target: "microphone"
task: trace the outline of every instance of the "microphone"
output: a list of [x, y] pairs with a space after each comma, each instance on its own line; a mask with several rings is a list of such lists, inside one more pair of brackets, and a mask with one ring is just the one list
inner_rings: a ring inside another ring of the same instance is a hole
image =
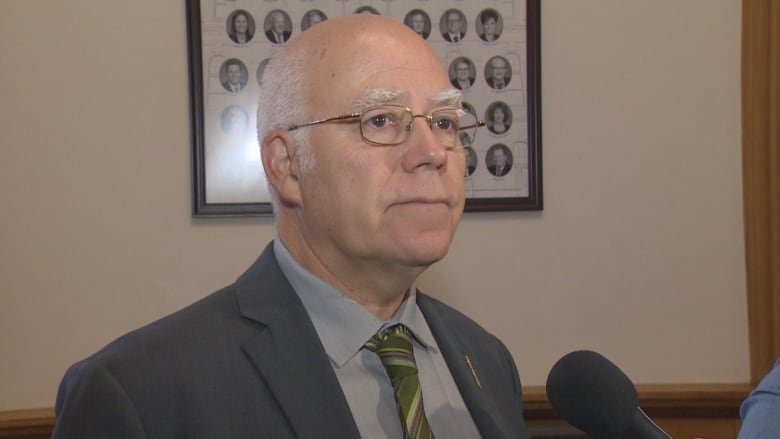
[[582, 350], [569, 353], [560, 359], [552, 368], [546, 381], [546, 392], [555, 412], [569, 423], [596, 439], [672, 439], [669, 435], [659, 428], [641, 409], [638, 404], [638, 395], [634, 384], [617, 366], [603, 356], [593, 351]]

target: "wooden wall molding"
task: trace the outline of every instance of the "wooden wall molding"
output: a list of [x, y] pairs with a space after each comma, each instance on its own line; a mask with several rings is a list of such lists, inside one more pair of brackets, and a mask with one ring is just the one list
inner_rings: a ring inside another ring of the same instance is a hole
[[[650, 417], [679, 418], [738, 418], [740, 405], [753, 387], [748, 384], [663, 384], [643, 385], [636, 385], [639, 394], [640, 406]], [[524, 415], [528, 421], [559, 419], [552, 409], [543, 386], [526, 386], [524, 390]]]
[[[721, 419], [732, 420], [738, 419], [739, 406], [753, 387], [747, 384], [661, 384], [657, 385], [637, 385], [640, 398], [640, 406], [652, 418], [678, 419], [701, 418], [717, 420]], [[0, 412], [0, 438], [30, 439], [47, 438], [51, 436], [55, 423], [54, 410], [49, 408]], [[526, 386], [524, 390], [525, 417], [530, 425], [551, 421], [561, 421], [552, 409], [543, 386]]]
[[751, 383], [756, 384], [771, 368], [780, 355], [780, 3], [774, 0], [742, 0], [742, 133], [743, 205], [744, 214], [748, 316], [750, 345]]
[[39, 409], [31, 409], [4, 411], [0, 411], [0, 438], [7, 439], [7, 438], [24, 439], [50, 438], [54, 429], [55, 419], [54, 409], [50, 408], [41, 408]]

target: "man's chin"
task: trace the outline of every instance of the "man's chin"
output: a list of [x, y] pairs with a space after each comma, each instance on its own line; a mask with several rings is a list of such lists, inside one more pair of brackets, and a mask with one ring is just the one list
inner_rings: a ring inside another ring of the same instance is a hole
[[403, 250], [404, 255], [403, 259], [408, 267], [417, 267], [424, 270], [431, 265], [443, 259], [448, 253], [450, 246], [449, 240], [445, 243], [431, 243], [417, 242]]

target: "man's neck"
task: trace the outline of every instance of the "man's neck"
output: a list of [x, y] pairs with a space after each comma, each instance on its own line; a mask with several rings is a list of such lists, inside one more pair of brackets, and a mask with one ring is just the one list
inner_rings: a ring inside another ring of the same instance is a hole
[[330, 255], [328, 249], [315, 250], [310, 242], [293, 227], [279, 226], [279, 238], [292, 256], [302, 267], [354, 300], [379, 318], [385, 320], [394, 314], [407, 295], [411, 286], [417, 278], [427, 267], [396, 267], [367, 263], [357, 267], [353, 262], [336, 254]]

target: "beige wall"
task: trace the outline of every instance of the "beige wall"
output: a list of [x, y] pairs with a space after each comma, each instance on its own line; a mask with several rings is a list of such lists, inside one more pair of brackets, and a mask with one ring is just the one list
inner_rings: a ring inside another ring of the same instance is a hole
[[[618, 363], [637, 383], [745, 382], [749, 379], [741, 206], [739, 82], [740, 3], [732, 0], [652, 1], [544, 0], [542, 5], [544, 212], [467, 214], [450, 256], [423, 276], [422, 287], [467, 312], [509, 344], [526, 385], [542, 385], [554, 360], [572, 349], [588, 348], [600, 351]], [[274, 234], [269, 218], [192, 220], [185, 12], [183, 1], [139, 0], [130, 2], [72, 1], [0, 1], [0, 409], [52, 406], [57, 384], [66, 367], [122, 333], [194, 301], [235, 278]]]

